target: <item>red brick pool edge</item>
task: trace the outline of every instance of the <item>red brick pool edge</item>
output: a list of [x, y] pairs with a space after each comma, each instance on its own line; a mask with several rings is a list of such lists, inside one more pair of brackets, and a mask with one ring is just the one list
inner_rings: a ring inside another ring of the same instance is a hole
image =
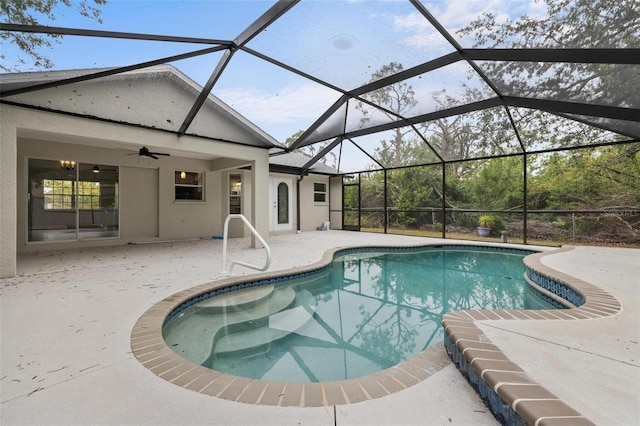
[[[498, 320], [576, 320], [601, 318], [614, 315], [620, 311], [622, 305], [613, 296], [594, 285], [547, 267], [541, 263], [542, 257], [573, 249], [569, 247], [526, 256], [525, 263], [528, 269], [573, 291], [584, 299], [584, 303], [578, 307], [562, 310], [479, 310], [451, 312], [444, 316], [445, 343], [435, 345], [406, 361], [386, 370], [367, 376], [341, 381], [318, 383], [271, 382], [235, 376], [206, 368], [182, 358], [167, 346], [162, 336], [162, 326], [168, 315], [181, 304], [210, 291], [247, 281], [247, 277], [231, 277], [193, 287], [163, 299], [142, 315], [136, 323], [131, 334], [131, 350], [140, 363], [160, 378], [181, 387], [218, 398], [259, 405], [314, 407], [349, 404], [382, 397], [414, 385], [438, 372], [453, 360], [499, 421], [514, 424], [551, 425], [584, 425], [593, 423], [536, 382], [521, 368], [510, 360], [477, 326], [477, 321]], [[302, 268], [252, 275], [251, 280], [302, 273], [327, 265], [333, 258], [337, 249], [327, 251], [320, 262]], [[538, 285], [528, 279], [531, 285]]]
[[[593, 423], [534, 380], [519, 366], [508, 358], [499, 347], [492, 342], [476, 324], [480, 321], [548, 320], [562, 320], [571, 321], [609, 317], [618, 313], [622, 307], [619, 301], [609, 293], [592, 284], [545, 266], [541, 261], [544, 256], [560, 253], [574, 249], [571, 246], [557, 250], [530, 255], [525, 258], [525, 266], [537, 277], [546, 282], [552, 282], [570, 290], [583, 299], [584, 303], [577, 307], [561, 310], [477, 310], [452, 312], [444, 315], [442, 323], [445, 330], [445, 346], [449, 355], [460, 371], [483, 399], [496, 418], [503, 424], [552, 425], [592, 425]], [[529, 284], [533, 286], [540, 286], [533, 279], [526, 277]]]

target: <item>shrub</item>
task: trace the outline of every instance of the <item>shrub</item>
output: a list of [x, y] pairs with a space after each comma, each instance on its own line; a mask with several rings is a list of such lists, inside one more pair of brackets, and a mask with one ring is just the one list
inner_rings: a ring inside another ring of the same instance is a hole
[[478, 220], [478, 224], [480, 227], [487, 228], [494, 228], [496, 224], [496, 217], [492, 215], [482, 215]]

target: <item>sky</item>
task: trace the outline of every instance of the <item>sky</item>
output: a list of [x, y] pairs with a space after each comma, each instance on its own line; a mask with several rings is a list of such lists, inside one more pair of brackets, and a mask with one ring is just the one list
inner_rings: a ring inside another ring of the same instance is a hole
[[[265, 32], [249, 43], [249, 47], [348, 90], [367, 83], [380, 67], [392, 61], [402, 63], [405, 69], [452, 52], [453, 48], [440, 36], [408, 2], [395, 0], [376, 1], [366, 0], [303, 0]], [[240, 51], [236, 53], [212, 92], [280, 142], [310, 125], [341, 96], [337, 91], [301, 77]], [[58, 7], [55, 21], [41, 20], [41, 25], [140, 33], [202, 37], [214, 39], [232, 40], [272, 5], [272, 1], [232, 0], [109, 0], [101, 9], [102, 23], [82, 17], [74, 9]], [[73, 69], [124, 66], [203, 48], [205, 45], [134, 41], [66, 36], [62, 43], [41, 52], [51, 58], [57, 69]], [[439, 0], [423, 2], [429, 11], [453, 34], [484, 12], [492, 11], [501, 21], [524, 14], [537, 17], [544, 12], [542, 2], [527, 0]], [[467, 81], [468, 73], [464, 65], [448, 67], [424, 80], [415, 79], [411, 82], [418, 97], [426, 99], [448, 86], [448, 95], [455, 95], [456, 86]], [[171, 63], [200, 85], [206, 82], [222, 54], [212, 54], [207, 56]], [[6, 65], [14, 62], [19, 51], [5, 42], [2, 47]], [[26, 63], [20, 71], [36, 71]], [[420, 106], [429, 109], [428, 102]], [[463, 45], [469, 41], [458, 39]]]

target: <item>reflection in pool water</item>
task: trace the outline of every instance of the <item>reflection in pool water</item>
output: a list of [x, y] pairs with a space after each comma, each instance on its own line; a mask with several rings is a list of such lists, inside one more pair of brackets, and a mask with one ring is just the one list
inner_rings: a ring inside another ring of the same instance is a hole
[[321, 382], [341, 380], [370, 374], [393, 366], [444, 339], [440, 320], [446, 312], [468, 309], [553, 309], [527, 287], [523, 279], [524, 267], [522, 259], [528, 252], [491, 251], [486, 249], [440, 247], [383, 251], [383, 249], [354, 251], [336, 257], [328, 267], [310, 276], [228, 293], [205, 300], [186, 309], [167, 322], [163, 328], [164, 339], [176, 353], [198, 364], [234, 375], [274, 381], [305, 382]]

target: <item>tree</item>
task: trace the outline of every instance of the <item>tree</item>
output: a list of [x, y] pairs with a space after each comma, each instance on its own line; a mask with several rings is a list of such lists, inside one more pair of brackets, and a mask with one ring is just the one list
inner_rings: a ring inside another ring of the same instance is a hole
[[[493, 48], [622, 48], [637, 47], [640, 43], [640, 8], [635, 0], [543, 0], [547, 12], [545, 16], [534, 17], [525, 15], [515, 20], [501, 21], [494, 13], [486, 13], [459, 31], [460, 36], [473, 36], [474, 47]], [[631, 66], [599, 64], [535, 62], [489, 62], [483, 65], [484, 72], [496, 83], [502, 94], [526, 97], [536, 97], [628, 107], [638, 107], [636, 68]]]
[[442, 174], [440, 166], [421, 166], [393, 170], [388, 172], [389, 205], [396, 211], [397, 222], [390, 225], [402, 228], [418, 228], [427, 223], [435, 222], [430, 212], [417, 212], [416, 210], [441, 207], [441, 198]]
[[555, 153], [545, 156], [540, 163], [539, 167], [531, 181], [532, 198], [536, 200], [536, 208], [561, 209], [633, 209], [640, 205], [640, 150], [640, 143], [627, 145], [595, 148]]
[[[310, 145], [308, 145], [298, 149], [298, 151], [312, 158], [313, 158], [323, 150], [330, 142], [321, 142]], [[332, 168], [337, 169], [337, 155], [333, 152], [329, 152], [317, 161], [329, 167], [334, 167]], [[304, 132], [303, 130], [300, 130], [285, 140], [285, 146], [291, 146]]]
[[[102, 22], [100, 16], [102, 11], [97, 7], [106, 4], [107, 0], [81, 0], [77, 1], [67, 0], [0, 0], [0, 20], [8, 23], [26, 25], [41, 25], [40, 16], [51, 21], [56, 21], [55, 10], [58, 6], [68, 7], [77, 11], [81, 16]], [[34, 33], [27, 33], [4, 31], [0, 31], [0, 39], [4, 45], [5, 40], [14, 43], [32, 61], [35, 68], [51, 69], [54, 65], [51, 60], [39, 52], [43, 48], [52, 48], [54, 42], [60, 42], [62, 35], [42, 35]], [[20, 65], [25, 65], [27, 60], [19, 56], [18, 63], [10, 67], [0, 62], [0, 69], [4, 71], [19, 71]], [[4, 63], [5, 55], [0, 53], [0, 58]]]
[[[356, 109], [361, 111], [360, 126], [365, 127], [373, 118], [373, 114], [379, 112], [383, 114], [388, 121], [396, 121], [412, 109], [418, 102], [415, 98], [415, 93], [411, 85], [405, 82], [398, 82], [364, 94], [362, 98], [385, 109], [374, 109], [369, 104], [362, 102], [356, 103]], [[393, 129], [393, 138], [381, 141], [384, 147], [376, 152], [378, 159], [382, 160], [385, 167], [394, 167], [406, 165], [410, 157], [406, 155], [404, 138], [407, 133], [411, 132], [410, 128], [399, 128]], [[374, 82], [386, 77], [397, 74], [403, 70], [403, 66], [395, 61], [383, 66], [371, 76], [370, 82]]]
[[635, 0], [541, 0], [546, 6], [547, 15], [535, 17], [523, 16], [515, 20], [500, 21], [494, 13], [486, 13], [458, 31], [462, 35], [472, 35], [476, 41], [475, 46], [511, 48], [516, 47], [534, 48], [538, 47], [559, 48], [615, 48], [636, 47], [640, 35], [638, 31], [640, 24], [640, 8]]
[[521, 157], [507, 157], [505, 158], [496, 158], [485, 161], [479, 168], [473, 179], [465, 181], [467, 191], [473, 202], [474, 207], [495, 210], [501, 210], [522, 209], [523, 203], [523, 162]]
[[[430, 146], [445, 160], [468, 158], [471, 154], [480, 155], [485, 152], [483, 147], [492, 145], [492, 141], [488, 139], [484, 128], [475, 132], [472, 123], [465, 117], [459, 116], [436, 120], [416, 127], [423, 133], [422, 137], [413, 132], [413, 128], [400, 127], [393, 130], [391, 138], [380, 140], [380, 147], [376, 149], [373, 156], [384, 166], [388, 168], [435, 163], [440, 161]], [[441, 207], [443, 194], [442, 185], [442, 167], [426, 166], [394, 170], [388, 181], [388, 205], [398, 211], [395, 216], [389, 217], [396, 227], [417, 227], [436, 221], [431, 213], [417, 212], [415, 209]], [[412, 86], [406, 82], [401, 81], [367, 93], [361, 97], [382, 108], [375, 109], [365, 102], [360, 102], [356, 107], [362, 114], [360, 121], [361, 127], [374, 120], [374, 114], [382, 114], [388, 122], [392, 122], [403, 116], [412, 116], [411, 112], [418, 103]], [[362, 192], [363, 206], [381, 209], [384, 204], [382, 174], [378, 173], [362, 180]], [[447, 175], [453, 169], [453, 175], [447, 178], [447, 205], [453, 208], [452, 200], [457, 198], [459, 202], [465, 198], [459, 190], [460, 179], [470, 168], [470, 164], [452, 163], [452, 167], [447, 169]], [[370, 82], [374, 82], [403, 70], [403, 65], [393, 62], [384, 66], [372, 75]], [[477, 122], [487, 121], [486, 112], [479, 112], [472, 118]], [[434, 95], [434, 100], [443, 108], [448, 107]], [[447, 99], [445, 103], [453, 105], [455, 100]]]

